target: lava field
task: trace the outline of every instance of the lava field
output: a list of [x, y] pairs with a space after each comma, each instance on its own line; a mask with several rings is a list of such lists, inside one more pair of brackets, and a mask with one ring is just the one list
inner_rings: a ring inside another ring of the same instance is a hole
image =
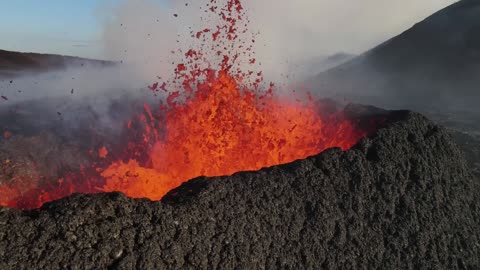
[[471, 269], [478, 269], [480, 265], [480, 198], [478, 194], [479, 182], [474, 180], [459, 149], [445, 129], [434, 124], [420, 114], [406, 111], [382, 112], [387, 118], [386, 126], [346, 151], [336, 148], [329, 149], [317, 155], [290, 163], [254, 171], [236, 173], [231, 176], [194, 179], [169, 192], [161, 201], [128, 198], [121, 193], [77, 194], [43, 205], [40, 209], [23, 211], [7, 208], [0, 208], [0, 269], [193, 269]]

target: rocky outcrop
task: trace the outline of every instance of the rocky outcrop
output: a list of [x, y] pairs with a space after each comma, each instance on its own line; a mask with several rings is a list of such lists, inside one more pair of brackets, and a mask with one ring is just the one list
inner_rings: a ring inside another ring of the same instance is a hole
[[480, 269], [480, 199], [477, 191], [478, 183], [473, 180], [457, 147], [448, 133], [419, 114], [403, 111], [391, 113], [389, 124], [374, 135], [362, 140], [350, 150], [330, 149], [310, 158], [253, 172], [240, 172], [231, 176], [211, 178], [197, 178], [172, 191], [160, 202], [127, 198], [119, 193], [88, 195], [77, 194], [45, 205], [37, 211], [23, 211], [4, 208], [0, 209], [0, 269], [7, 269], [279, 269]]

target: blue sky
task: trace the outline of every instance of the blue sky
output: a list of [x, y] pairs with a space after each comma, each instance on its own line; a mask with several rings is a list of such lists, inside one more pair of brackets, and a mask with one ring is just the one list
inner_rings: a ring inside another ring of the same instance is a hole
[[102, 49], [100, 41], [101, 27], [98, 15], [98, 10], [106, 5], [121, 1], [122, 0], [0, 0], [0, 49], [19, 51], [38, 52], [72, 55], [95, 58], [102, 58]]

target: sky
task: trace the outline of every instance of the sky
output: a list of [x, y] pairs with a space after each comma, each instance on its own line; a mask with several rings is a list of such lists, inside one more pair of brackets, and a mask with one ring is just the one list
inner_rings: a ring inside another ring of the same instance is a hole
[[[113, 7], [123, 0], [0, 0], [0, 49], [28, 52], [52, 53], [102, 59], [108, 58], [105, 53], [103, 41], [104, 27], [102, 21], [105, 17], [105, 12], [102, 13], [102, 7]], [[412, 4], [423, 7], [405, 8], [403, 14], [399, 8], [397, 16], [405, 18], [405, 24], [395, 22], [398, 27], [391, 27], [395, 31], [386, 35], [393, 36], [403, 29], [423, 16], [425, 16], [454, 1], [450, 0], [425, 0], [420, 4]], [[319, 10], [323, 8], [329, 15], [335, 15], [336, 10], [326, 10], [326, 7], [338, 2], [320, 1], [325, 4], [317, 5], [315, 0], [305, 0], [300, 2], [304, 3], [308, 12], [313, 7]], [[350, 0], [351, 2], [344, 0], [341, 5], [353, 8], [357, 7], [361, 14], [362, 6], [367, 6], [370, 11], [370, 3], [378, 5], [379, 0]], [[368, 40], [367, 44], [374, 44], [383, 40]], [[150, 0], [158, 2], [163, 6], [168, 0]], [[417, 1], [406, 1], [404, 7]], [[373, 17], [366, 13], [361, 18]], [[271, 1], [265, 0], [266, 4], [271, 5]], [[371, 29], [376, 26], [365, 25]], [[366, 49], [367, 45], [363, 45], [361, 49]], [[382, 8], [376, 13], [382, 13]], [[387, 13], [386, 17], [393, 17]], [[339, 42], [348, 43], [339, 39]], [[419, 9], [420, 13], [414, 14]], [[319, 29], [317, 24], [314, 29]], [[274, 1], [274, 5], [280, 2]], [[312, 17], [318, 18], [317, 14]], [[323, 41], [327, 40], [322, 36]], [[327, 30], [332, 28], [327, 26]], [[291, 4], [296, 3], [292, 0]]]
[[21, 51], [87, 56], [95, 58], [101, 56], [101, 52], [99, 46], [100, 21], [96, 18], [95, 11], [99, 5], [99, 0], [47, 0], [43, 1], [33, 0], [0, 0], [0, 48], [8, 50]]
[[[104, 6], [113, 6], [121, 0], [0, 0], [0, 49], [16, 51], [48, 53], [78, 56], [105, 59], [101, 43], [102, 21], [98, 13]], [[154, 0], [161, 3], [161, 0]]]

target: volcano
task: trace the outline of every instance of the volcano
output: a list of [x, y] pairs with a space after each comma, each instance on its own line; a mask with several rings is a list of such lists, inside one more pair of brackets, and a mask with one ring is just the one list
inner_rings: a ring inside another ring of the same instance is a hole
[[[421, 268], [474, 269], [480, 267], [480, 197], [475, 191], [479, 184], [472, 176], [460, 152], [447, 131], [419, 114], [407, 111], [385, 111], [377, 108], [350, 104], [342, 109], [335, 101], [314, 99], [310, 93], [281, 88], [264, 80], [260, 62], [253, 51], [256, 36], [249, 31], [247, 14], [240, 0], [210, 1], [201, 10], [206, 28], [188, 31], [188, 48], [177, 47], [171, 53], [180, 57], [172, 62], [172, 77], [159, 79], [148, 86], [153, 101], [144, 102], [126, 98], [113, 103], [101, 111], [112, 115], [106, 128], [102, 117], [85, 104], [68, 104], [71, 114], [55, 109], [51, 100], [24, 101], [9, 106], [9, 97], [1, 96], [7, 107], [0, 112], [0, 269], [48, 268], [119, 269], [259, 269], [335, 268], [362, 269], [417, 269]], [[45, 123], [38, 123], [44, 118], [36, 111], [47, 114]]]
[[480, 267], [480, 197], [476, 191], [480, 187], [478, 181], [474, 181], [459, 150], [447, 131], [418, 114], [406, 111], [380, 111], [369, 107], [349, 106], [348, 113], [370, 117], [381, 114], [386, 118], [385, 126], [369, 137], [362, 139], [348, 151], [333, 148], [305, 159], [256, 171], [240, 172], [228, 177], [196, 178], [169, 192], [160, 202], [128, 198], [120, 193], [78, 194], [46, 204], [38, 210], [24, 211], [0, 207], [0, 268], [7, 269], [47, 268], [52, 269], [78, 268], [87, 269], [178, 269], [185, 268], [208, 269], [279, 269], [344, 269], [476, 269]]

